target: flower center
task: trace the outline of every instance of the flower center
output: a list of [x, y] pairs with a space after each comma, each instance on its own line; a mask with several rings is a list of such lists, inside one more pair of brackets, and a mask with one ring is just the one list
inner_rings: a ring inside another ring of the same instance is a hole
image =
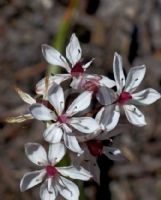
[[93, 156], [97, 156], [101, 155], [103, 150], [103, 146], [102, 141], [96, 140], [89, 140], [91, 141], [87, 141], [86, 143], [88, 147], [88, 149]]
[[128, 100], [132, 99], [132, 97], [130, 93], [124, 91], [122, 92], [121, 93], [118, 98], [118, 102], [119, 104], [123, 104], [127, 102]]
[[55, 167], [50, 165], [49, 165], [47, 166], [46, 167], [46, 172], [48, 176], [55, 176], [57, 173], [57, 171]]
[[77, 62], [73, 67], [71, 70], [71, 74], [72, 76], [76, 76], [81, 74], [85, 71], [84, 70], [82, 66], [81, 62]]
[[65, 114], [63, 115], [58, 116], [57, 121], [61, 123], [66, 123], [67, 119], [67, 116]]

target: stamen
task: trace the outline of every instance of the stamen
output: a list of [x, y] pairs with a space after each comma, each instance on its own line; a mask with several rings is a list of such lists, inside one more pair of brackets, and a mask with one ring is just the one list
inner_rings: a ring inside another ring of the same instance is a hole
[[60, 59], [64, 62], [64, 60], [62, 56], [63, 55], [60, 55]]

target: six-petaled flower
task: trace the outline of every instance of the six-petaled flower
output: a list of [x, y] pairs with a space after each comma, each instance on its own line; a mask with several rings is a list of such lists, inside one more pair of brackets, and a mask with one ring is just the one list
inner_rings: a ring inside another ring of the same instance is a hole
[[135, 105], [147, 105], [151, 104], [157, 100], [160, 99], [161, 95], [155, 90], [151, 88], [146, 89], [139, 92], [135, 92], [136, 89], [140, 84], [144, 77], [146, 69], [145, 65], [134, 67], [130, 69], [126, 79], [123, 71], [122, 64], [121, 56], [116, 53], [115, 53], [114, 57], [113, 68], [117, 91], [115, 92], [111, 89], [104, 87], [100, 88], [99, 94], [99, 98], [98, 98], [101, 104], [105, 105], [105, 110], [107, 109], [111, 109], [111, 112], [113, 116], [113, 120], [116, 126], [120, 117], [120, 109], [123, 108], [125, 112], [125, 114], [129, 122], [137, 126], [142, 126], [146, 125], [146, 122], [143, 114], [142, 113]]
[[72, 166], [62, 167], [57, 167], [56, 164], [62, 159], [65, 154], [65, 148], [63, 144], [59, 143], [55, 144], [51, 144], [49, 147], [48, 156], [44, 148], [40, 144], [36, 143], [29, 143], [25, 145], [25, 151], [27, 156], [29, 160], [38, 166], [44, 168], [39, 170], [30, 172], [25, 174], [21, 180], [20, 184], [20, 188], [22, 192], [33, 187], [43, 182], [43, 183], [40, 188], [40, 196], [41, 200], [53, 199], [54, 200], [57, 198], [58, 194], [64, 197], [65, 199], [70, 200], [78, 200], [79, 196], [79, 190], [77, 186], [71, 181], [65, 178], [64, 176], [66, 176], [73, 179], [77, 179], [85, 181], [89, 180], [91, 178], [91, 174], [86, 170], [82, 167], [77, 168], [71, 165]]
[[91, 134], [99, 128], [98, 124], [97, 123], [93, 118], [89, 117], [74, 117], [74, 114], [75, 115], [81, 111], [85, 110], [90, 105], [91, 97], [91, 93], [90, 93], [86, 91], [81, 94], [73, 101], [69, 107], [65, 110], [65, 102], [64, 93], [62, 87], [59, 85], [55, 84], [49, 89], [48, 96], [48, 100], [53, 107], [53, 109], [52, 110], [48, 108], [42, 104], [35, 103], [30, 106], [30, 111], [34, 118], [38, 119], [39, 120], [48, 122], [48, 126], [46, 130], [44, 132], [44, 139], [49, 142], [52, 143], [56, 143], [61, 141], [62, 137], [63, 137], [66, 147], [70, 149], [70, 150], [78, 153], [82, 153], [82, 149], [80, 147], [76, 137], [74, 133], [73, 129], [75, 129], [81, 133], [84, 134]]

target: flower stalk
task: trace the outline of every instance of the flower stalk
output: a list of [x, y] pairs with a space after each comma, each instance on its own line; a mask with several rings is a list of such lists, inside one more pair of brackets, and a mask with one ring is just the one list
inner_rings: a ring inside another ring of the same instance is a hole
[[[68, 34], [70, 29], [72, 16], [75, 9], [77, 8], [78, 0], [70, 0], [69, 3], [68, 7], [66, 9], [63, 17], [62, 18], [56, 34], [53, 40], [52, 45], [53, 46], [61, 52], [63, 52], [66, 39], [66, 37]], [[60, 69], [58, 67], [49, 65], [47, 69], [47, 73], [48, 75], [53, 73], [54, 74], [60, 73]]]

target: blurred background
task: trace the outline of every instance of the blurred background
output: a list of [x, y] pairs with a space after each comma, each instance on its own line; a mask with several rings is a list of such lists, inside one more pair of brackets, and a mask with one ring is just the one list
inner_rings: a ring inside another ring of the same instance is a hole
[[[45, 43], [55, 47], [64, 52], [66, 46], [72, 33], [75, 32], [79, 39], [83, 50], [83, 57], [86, 61], [94, 56], [95, 59], [90, 69], [90, 72], [107, 75], [112, 78], [112, 63], [115, 50], [122, 55], [125, 69], [127, 70], [132, 66], [146, 64], [147, 68], [146, 76], [139, 89], [151, 87], [161, 92], [161, 0], [70, 0], [29, 0], [25, 1], [21, 0], [0, 0], [0, 112], [0, 199], [11, 200], [29, 200], [39, 199], [38, 194], [39, 187], [21, 194], [19, 187], [19, 182], [24, 173], [35, 169], [31, 162], [28, 161], [24, 153], [24, 144], [28, 142], [38, 142], [43, 143], [42, 136], [43, 124], [34, 120], [19, 124], [5, 124], [4, 119], [8, 116], [16, 116], [25, 112], [28, 106], [20, 100], [14, 89], [15, 85], [34, 96], [34, 92], [35, 84], [46, 74], [47, 64], [43, 58], [41, 51], [41, 44]], [[81, 200], [157, 200], [161, 200], [161, 102], [159, 101], [154, 104], [140, 109], [145, 113], [148, 125], [143, 128], [138, 128], [128, 124], [125, 118], [121, 119], [127, 123], [124, 130], [116, 139], [116, 143], [123, 151], [127, 159], [121, 162], [113, 162], [103, 157], [101, 158], [104, 164], [104, 178], [100, 187], [92, 182], [84, 184], [84, 193], [85, 197]]]

